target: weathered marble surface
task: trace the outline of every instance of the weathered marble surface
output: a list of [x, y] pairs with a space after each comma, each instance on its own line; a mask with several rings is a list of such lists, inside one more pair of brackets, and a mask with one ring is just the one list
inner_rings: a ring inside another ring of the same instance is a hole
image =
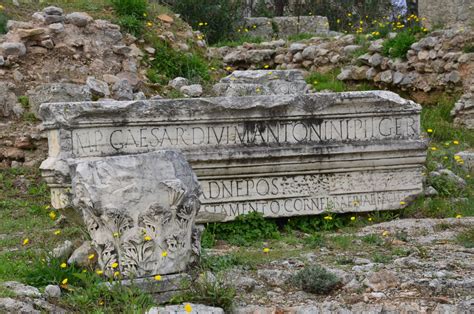
[[423, 191], [422, 173], [426, 155], [426, 141], [420, 135], [420, 106], [391, 92], [375, 91], [340, 93], [187, 99], [149, 101], [42, 104], [41, 113], [45, 128], [49, 131], [50, 156], [42, 165], [44, 175], [52, 188], [53, 204], [57, 209], [67, 207], [70, 202], [67, 191], [70, 174], [64, 160], [102, 156], [132, 154], [162, 149], [180, 149], [189, 161], [203, 188], [198, 222], [232, 220], [235, 216], [255, 210], [272, 217], [314, 214], [325, 212], [355, 212], [396, 209], [404, 206], [399, 203]]
[[170, 150], [134, 155], [116, 156], [74, 161], [71, 164], [73, 201], [74, 207], [81, 211], [85, 224], [92, 239], [92, 244], [98, 254], [98, 264], [107, 276], [112, 276], [118, 271], [121, 275], [137, 277], [150, 276], [158, 274], [169, 274], [184, 271], [192, 260], [193, 254], [198, 254], [200, 248], [193, 242], [195, 230], [194, 226], [195, 218], [200, 206], [199, 200], [200, 188], [195, 175], [182, 154]]
[[305, 94], [309, 92], [309, 88], [300, 70], [249, 70], [247, 71], [235, 71], [231, 74], [221, 79], [218, 83], [213, 86], [213, 92], [218, 96], [229, 96], [233, 97], [237, 96], [264, 95], [299, 94]]

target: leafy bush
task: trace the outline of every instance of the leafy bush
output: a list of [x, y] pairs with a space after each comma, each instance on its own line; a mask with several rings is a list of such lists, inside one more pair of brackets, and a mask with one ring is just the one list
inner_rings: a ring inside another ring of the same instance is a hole
[[151, 61], [151, 70], [148, 71], [148, 78], [155, 83], [165, 83], [170, 79], [180, 76], [195, 82], [206, 81], [210, 79], [207, 63], [203, 58], [195, 54], [189, 53], [185, 53], [175, 50], [166, 43], [165, 42], [157, 41], [154, 46], [156, 50], [153, 61]]
[[148, 0], [110, 0], [116, 12], [120, 16], [132, 16], [140, 20], [144, 20], [148, 9]]
[[304, 268], [291, 278], [290, 281], [292, 284], [307, 292], [317, 294], [326, 294], [328, 293], [340, 285], [340, 281], [337, 276], [329, 272], [324, 268], [318, 265], [308, 266]]
[[241, 12], [240, 8], [241, 4], [240, 1], [222, 0], [202, 0], [198, 1], [194, 0], [182, 0], [178, 1], [175, 1], [172, 7], [173, 11], [180, 14], [186, 22], [187, 22], [195, 29], [202, 31], [205, 35], [209, 44], [213, 44], [225, 40], [232, 39], [236, 23], [240, 20], [241, 16], [236, 12]]
[[173, 303], [178, 303], [189, 302], [223, 308], [226, 313], [230, 312], [236, 293], [235, 288], [221, 277], [213, 278], [208, 277], [206, 273], [199, 275], [199, 278], [190, 285], [190, 289], [183, 293], [174, 297], [171, 301]]
[[0, 34], [4, 34], [8, 32], [7, 26], [8, 18], [4, 13], [0, 12]]
[[326, 231], [335, 230], [340, 228], [344, 226], [344, 219], [340, 216], [336, 216], [329, 214], [322, 214], [324, 215], [312, 216], [303, 216], [293, 217], [288, 220], [286, 228], [288, 228], [291, 230], [298, 230], [307, 233], [313, 233], [321, 231]]
[[408, 31], [404, 31], [397, 34], [394, 38], [386, 40], [383, 44], [383, 54], [390, 57], [395, 58], [406, 58], [406, 55], [411, 45], [417, 41], [416, 37], [412, 32]]
[[144, 22], [141, 20], [132, 15], [124, 15], [126, 16], [122, 16], [117, 19], [117, 24], [121, 26], [122, 29], [135, 36], [137, 36], [141, 34], [144, 28]]
[[[256, 241], [261, 240], [278, 238], [280, 234], [279, 233], [278, 228], [274, 220], [265, 219], [261, 213], [253, 212], [246, 215], [237, 216], [236, 220], [228, 223], [214, 223], [208, 224], [203, 235], [203, 238], [210, 238], [214, 240], [224, 240], [236, 245], [248, 245]], [[212, 243], [212, 241], [207, 240], [207, 243]]]
[[219, 272], [237, 265], [241, 265], [242, 261], [237, 256], [232, 254], [228, 255], [218, 256], [213, 256], [202, 254], [200, 260], [200, 264], [203, 269], [212, 271], [213, 272]]

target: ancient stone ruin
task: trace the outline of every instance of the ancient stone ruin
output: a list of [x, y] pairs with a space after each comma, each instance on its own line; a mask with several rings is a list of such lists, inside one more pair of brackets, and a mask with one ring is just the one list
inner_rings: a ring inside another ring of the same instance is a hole
[[325, 212], [358, 212], [397, 209], [414, 196], [423, 192], [422, 173], [426, 155], [426, 142], [420, 135], [420, 106], [391, 92], [375, 91], [332, 94], [277, 95], [123, 102], [109, 101], [102, 102], [42, 104], [40, 112], [49, 135], [50, 150], [49, 157], [41, 166], [44, 175], [52, 190], [52, 201], [55, 208], [71, 207], [71, 175], [67, 160], [118, 155], [136, 154], [162, 149], [180, 149], [196, 173], [203, 190], [200, 213], [197, 219], [201, 222], [233, 220], [237, 216], [256, 211], [268, 217], [276, 217], [319, 214]]
[[145, 154], [107, 157], [91, 160], [79, 160], [71, 163], [73, 204], [75, 208], [81, 211], [84, 222], [91, 237], [93, 246], [98, 255], [98, 265], [107, 276], [146, 277], [184, 272], [192, 260], [194, 254], [199, 254], [200, 246], [196, 241], [195, 218], [200, 206], [199, 202], [200, 188], [195, 176], [182, 154], [172, 151], [158, 151]]

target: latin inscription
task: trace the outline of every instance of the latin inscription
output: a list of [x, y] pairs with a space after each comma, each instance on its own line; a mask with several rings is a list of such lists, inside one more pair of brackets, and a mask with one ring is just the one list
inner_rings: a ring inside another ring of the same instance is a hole
[[420, 192], [420, 190], [413, 190], [409, 191], [397, 191], [365, 193], [331, 196], [320, 196], [306, 197], [286, 198], [263, 200], [253, 200], [212, 204], [202, 204], [201, 211], [212, 214], [220, 214], [225, 215], [225, 220], [233, 220], [236, 216], [246, 214], [252, 212], [258, 212], [268, 217], [275, 217], [305, 215], [312, 215], [327, 212], [359, 212], [366, 211], [383, 210], [399, 208], [400, 202], [410, 196]]
[[418, 135], [419, 122], [417, 117], [405, 116], [395, 117], [375, 117], [336, 119], [310, 119], [283, 121], [268, 121], [246, 122], [231, 124], [189, 124], [158, 126], [137, 126], [109, 127], [85, 129], [72, 130], [73, 154], [77, 157], [108, 155], [116, 153], [134, 153], [166, 148], [201, 148], [206, 146], [219, 147], [241, 145], [245, 146], [302, 144], [353, 141], [368, 141], [376, 139], [384, 139], [411, 138]]

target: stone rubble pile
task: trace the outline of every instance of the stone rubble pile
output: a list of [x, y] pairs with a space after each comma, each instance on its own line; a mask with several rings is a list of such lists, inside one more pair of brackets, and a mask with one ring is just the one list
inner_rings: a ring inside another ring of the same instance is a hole
[[360, 51], [365, 51], [364, 46], [357, 44], [356, 35], [343, 35], [332, 37], [315, 37], [311, 39], [293, 43], [280, 40], [255, 44], [245, 44], [236, 48], [223, 47], [219, 48], [210, 48], [210, 54], [223, 60], [226, 65], [238, 69], [259, 69], [263, 68], [292, 69], [302, 69], [313, 72], [326, 72], [332, 69], [343, 67], [338, 79], [342, 80], [367, 81], [384, 86], [396, 87], [405, 90], [417, 90], [426, 92], [460, 86], [469, 82], [468, 78], [473, 76], [474, 70], [474, 53], [466, 53], [462, 51], [466, 45], [474, 40], [474, 32], [471, 28], [464, 29], [451, 29], [432, 32], [418, 42], [413, 44], [407, 54], [407, 60], [393, 59], [382, 55], [384, 39], [379, 39], [371, 41], [366, 53], [358, 56]]
[[107, 97], [113, 97], [125, 100], [132, 100], [144, 76], [139, 71], [138, 65], [143, 53], [136, 44], [137, 39], [130, 35], [122, 35], [119, 26], [104, 20], [95, 20], [86, 13], [76, 12], [65, 14], [61, 8], [50, 6], [32, 15], [31, 21], [25, 22], [10, 20], [7, 25], [9, 32], [0, 38], [0, 72], [3, 82], [0, 82], [0, 88], [7, 90], [7, 96], [0, 96], [0, 117], [20, 116], [23, 108], [13, 101], [13, 94], [29, 96], [31, 111], [36, 114], [38, 106], [43, 102], [70, 101], [83, 101]]

